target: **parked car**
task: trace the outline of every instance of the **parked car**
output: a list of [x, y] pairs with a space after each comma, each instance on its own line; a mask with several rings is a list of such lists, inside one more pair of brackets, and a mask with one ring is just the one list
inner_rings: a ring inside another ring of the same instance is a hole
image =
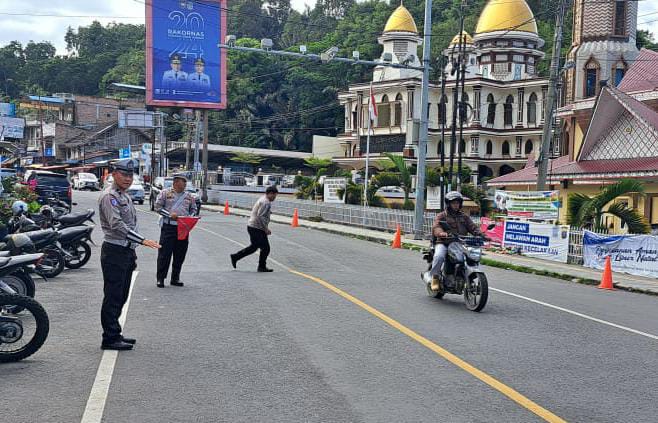
[[67, 203], [70, 211], [72, 203], [72, 187], [66, 175], [61, 174], [48, 171], [37, 171], [31, 171], [25, 183], [38, 195], [38, 201], [42, 204], [47, 204], [49, 198], [56, 198]]
[[[173, 183], [173, 177], [159, 177], [154, 180], [152, 185], [149, 197], [150, 209], [153, 211], [155, 208], [155, 203], [160, 193], [163, 189], [167, 189], [172, 187]], [[198, 190], [189, 180], [186, 186], [186, 191], [190, 192], [195, 199], [196, 204], [197, 208], [197, 213], [199, 213], [201, 206], [201, 199]]]
[[141, 180], [139, 179], [138, 175], [134, 175], [132, 185], [128, 188], [127, 193], [133, 202], [137, 202], [140, 204], [144, 204], [145, 198], [145, 192], [144, 187]]
[[73, 176], [73, 180], [72, 184], [74, 189], [81, 190], [85, 189], [98, 190], [100, 189], [100, 184], [98, 179], [95, 174], [82, 172]]
[[400, 187], [396, 186], [385, 186], [378, 189], [377, 193], [389, 193], [404, 194], [404, 190]]

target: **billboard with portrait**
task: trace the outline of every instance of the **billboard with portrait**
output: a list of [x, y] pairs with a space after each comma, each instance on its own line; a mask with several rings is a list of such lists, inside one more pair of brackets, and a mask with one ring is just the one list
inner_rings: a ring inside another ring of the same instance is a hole
[[147, 66], [146, 81], [147, 105], [158, 106], [215, 109], [222, 109], [226, 107], [226, 50], [217, 48], [223, 42], [226, 32], [226, 0], [146, 0], [146, 62]]

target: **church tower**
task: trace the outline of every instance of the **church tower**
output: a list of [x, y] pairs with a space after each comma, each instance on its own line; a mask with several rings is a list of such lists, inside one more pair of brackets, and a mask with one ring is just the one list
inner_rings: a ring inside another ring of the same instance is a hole
[[638, 10], [638, 2], [626, 0], [593, 1], [589, 0], [574, 0], [573, 41], [567, 60], [574, 65], [567, 72], [567, 86], [566, 97], [567, 103], [579, 100], [595, 97], [600, 90], [600, 81], [607, 81], [609, 85], [617, 86], [620, 82], [629, 66], [637, 57], [639, 52], [636, 46], [636, 34]]

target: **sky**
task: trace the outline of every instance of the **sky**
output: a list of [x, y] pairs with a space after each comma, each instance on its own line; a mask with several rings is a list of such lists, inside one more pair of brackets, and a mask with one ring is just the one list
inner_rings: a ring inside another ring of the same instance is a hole
[[[93, 20], [97, 20], [104, 24], [111, 22], [144, 23], [144, 0], [32, 0], [20, 2], [5, 0], [0, 0], [0, 45], [4, 45], [13, 40], [17, 40], [24, 44], [31, 40], [38, 41], [50, 41], [57, 49], [58, 54], [66, 54], [64, 36], [69, 25], [74, 28], [90, 24]], [[638, 27], [642, 29], [648, 29], [658, 37], [658, 0], [639, 0]], [[292, 6], [296, 9], [302, 11], [306, 4], [310, 5], [314, 4], [314, 0], [292, 0]]]

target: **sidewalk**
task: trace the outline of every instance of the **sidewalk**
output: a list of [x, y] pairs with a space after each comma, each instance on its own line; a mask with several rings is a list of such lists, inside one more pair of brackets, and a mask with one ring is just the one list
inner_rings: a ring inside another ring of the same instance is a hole
[[[486, 252], [484, 264], [502, 268], [540, 274], [545, 273], [549, 276], [589, 283], [601, 280], [601, 271], [580, 266], [543, 260], [517, 255], [510, 255]], [[380, 231], [325, 222], [315, 222], [299, 219], [300, 227], [304, 227], [375, 242], [390, 244], [394, 234]], [[658, 279], [613, 272], [613, 279], [615, 287], [622, 289], [658, 295]], [[428, 242], [423, 240], [414, 240], [403, 235], [402, 240], [403, 246], [409, 248], [428, 248]], [[271, 222], [286, 224], [291, 224], [291, 217], [272, 214]], [[250, 211], [231, 207], [231, 214], [245, 217], [249, 216]], [[224, 207], [217, 205], [203, 205], [202, 209], [214, 212], [223, 212]]]

